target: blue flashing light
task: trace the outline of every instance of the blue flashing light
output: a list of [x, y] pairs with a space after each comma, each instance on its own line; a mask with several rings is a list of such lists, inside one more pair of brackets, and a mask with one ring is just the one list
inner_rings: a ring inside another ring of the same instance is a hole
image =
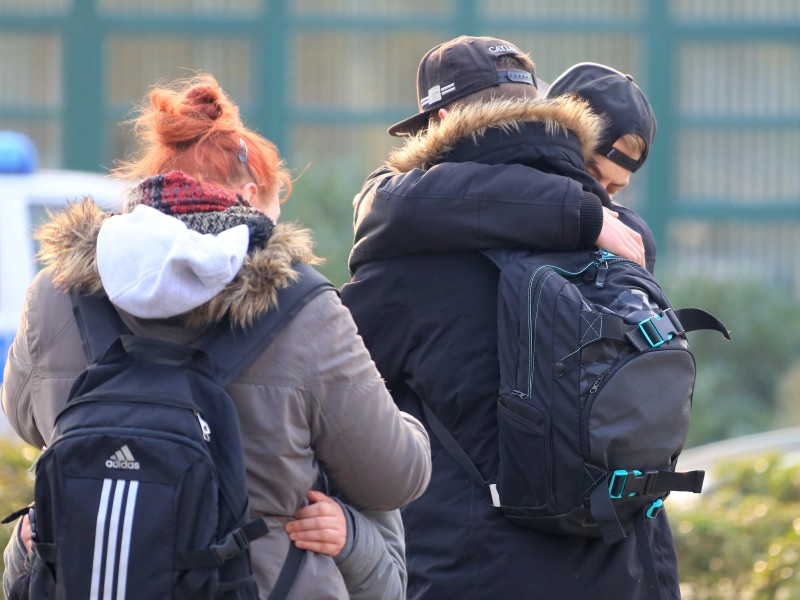
[[37, 158], [37, 150], [35, 145], [29, 137], [21, 133], [10, 131], [0, 131], [0, 174], [22, 174], [31, 173], [36, 170]]

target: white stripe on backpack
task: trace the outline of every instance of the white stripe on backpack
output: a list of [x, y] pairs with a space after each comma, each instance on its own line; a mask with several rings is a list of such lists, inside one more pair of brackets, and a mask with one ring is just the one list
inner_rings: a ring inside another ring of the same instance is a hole
[[[115, 600], [113, 587], [115, 568], [118, 576], [117, 581], [116, 600], [125, 600], [129, 558], [133, 520], [139, 481], [114, 480], [104, 479], [97, 516], [90, 595], [90, 600]], [[100, 584], [104, 554], [105, 563], [102, 596], [100, 592]], [[122, 505], [128, 483], [130, 483], [121, 524]], [[113, 501], [111, 497], [111, 485], [114, 484]], [[108, 531], [108, 541], [104, 546], [106, 531]], [[115, 554], [120, 541], [119, 557]], [[109, 506], [112, 512], [109, 518]]]

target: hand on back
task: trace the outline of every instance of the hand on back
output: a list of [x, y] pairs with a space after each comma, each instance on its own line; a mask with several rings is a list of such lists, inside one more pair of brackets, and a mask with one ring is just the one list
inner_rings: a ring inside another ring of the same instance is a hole
[[346, 520], [342, 507], [334, 500], [321, 492], [310, 490], [307, 496], [311, 504], [300, 509], [295, 514], [296, 520], [288, 522], [285, 527], [290, 538], [298, 548], [328, 555], [334, 557], [339, 554], [345, 545], [347, 534]]

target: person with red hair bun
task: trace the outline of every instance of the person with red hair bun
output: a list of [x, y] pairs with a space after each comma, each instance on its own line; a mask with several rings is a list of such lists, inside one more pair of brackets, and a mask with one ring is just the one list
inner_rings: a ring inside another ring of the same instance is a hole
[[[113, 170], [117, 176], [137, 182], [128, 192], [121, 215], [102, 212], [89, 198], [72, 205], [37, 231], [44, 267], [32, 284], [2, 380], [2, 406], [15, 432], [37, 449], [49, 444], [56, 416], [64, 405], [73, 382], [87, 366], [68, 292], [106, 295], [133, 334], [190, 345], [223, 319], [246, 330], [260, 316], [276, 309], [277, 292], [297, 279], [296, 265], [317, 265], [310, 232], [294, 223], [277, 223], [281, 205], [291, 194], [292, 180], [274, 144], [244, 126], [238, 108], [209, 74], [152, 87], [132, 123], [140, 149]], [[226, 387], [239, 415], [251, 516], [265, 519], [270, 532], [249, 544], [254, 578], [248, 597], [268, 598], [292, 544], [307, 549], [289, 594], [292, 599], [399, 598], [405, 595], [402, 529], [397, 509], [423, 494], [431, 471], [430, 442], [420, 422], [396, 408], [359, 335], [352, 318], [336, 293], [323, 292], [307, 303], [277, 338]], [[312, 490], [322, 472], [338, 495], [359, 510]], [[19, 527], [5, 556], [10, 564], [23, 553]]]

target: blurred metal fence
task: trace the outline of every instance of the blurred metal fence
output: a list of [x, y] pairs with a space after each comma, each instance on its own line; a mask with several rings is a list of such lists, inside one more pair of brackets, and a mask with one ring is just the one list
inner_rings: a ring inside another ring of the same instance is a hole
[[509, 39], [534, 56], [541, 77], [549, 81], [577, 61], [603, 62], [634, 75], [651, 100], [660, 124], [656, 143], [647, 165], [620, 199], [641, 211], [657, 235], [660, 264], [680, 262], [690, 271], [748, 280], [770, 280], [800, 291], [800, 192], [800, 2], [793, 0], [403, 0], [0, 0], [0, 127], [24, 131], [36, 139], [43, 165], [94, 170], [105, 168], [128, 150], [129, 137], [119, 124], [152, 83], [202, 70], [214, 73], [240, 106], [248, 123], [278, 143], [292, 166], [336, 169], [356, 187], [396, 141], [386, 135], [384, 127], [416, 110], [414, 77], [420, 56], [435, 44], [460, 34], [492, 35]]

